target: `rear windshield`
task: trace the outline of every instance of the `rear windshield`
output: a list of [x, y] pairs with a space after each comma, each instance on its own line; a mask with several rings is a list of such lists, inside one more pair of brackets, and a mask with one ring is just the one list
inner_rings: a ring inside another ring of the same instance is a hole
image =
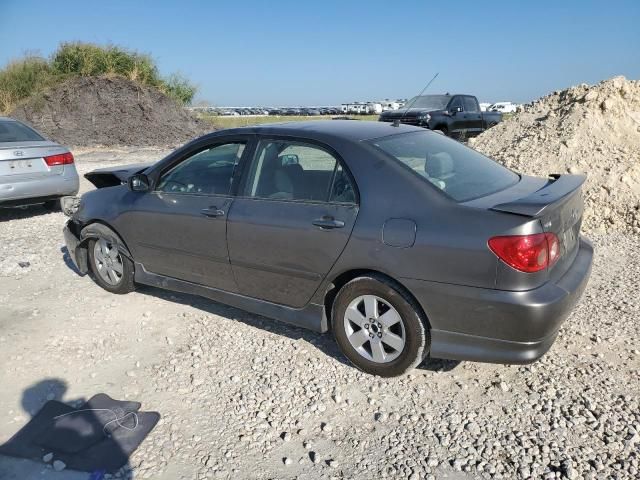
[[420, 96], [414, 97], [407, 102], [405, 106], [409, 106], [412, 108], [420, 108], [436, 110], [441, 110], [445, 109], [448, 103], [452, 96], [446, 95], [426, 95], [424, 96]]
[[491, 194], [504, 189], [518, 182], [520, 177], [516, 174], [503, 166], [456, 141], [439, 134], [425, 130], [425, 131], [401, 134], [370, 140], [374, 145], [401, 162], [456, 201], [463, 202]]
[[5, 142], [41, 141], [44, 140], [37, 132], [23, 124], [15, 121], [7, 120], [0, 120], [0, 143]]

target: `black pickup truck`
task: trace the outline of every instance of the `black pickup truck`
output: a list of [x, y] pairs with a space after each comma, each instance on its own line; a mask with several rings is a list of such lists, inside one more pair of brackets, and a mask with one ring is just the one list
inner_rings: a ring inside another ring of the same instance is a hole
[[407, 107], [383, 112], [379, 117], [379, 121], [389, 122], [400, 121], [400, 123], [415, 125], [441, 132], [446, 135], [455, 138], [462, 139], [474, 136], [502, 121], [502, 114], [498, 112], [481, 112], [476, 96], [457, 94], [453, 95], [447, 94], [441, 95], [427, 95], [415, 97], [407, 102]]

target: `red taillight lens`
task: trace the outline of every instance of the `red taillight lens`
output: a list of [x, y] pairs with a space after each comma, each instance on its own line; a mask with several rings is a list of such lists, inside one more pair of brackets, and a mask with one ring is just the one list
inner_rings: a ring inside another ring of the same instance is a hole
[[45, 161], [48, 166], [53, 166], [70, 164], [74, 164], [74, 159], [73, 155], [69, 152], [50, 156], [43, 157]]
[[556, 235], [552, 233], [540, 233], [529, 235], [499, 236], [491, 238], [488, 243], [489, 247], [499, 258], [512, 267], [520, 271], [531, 273], [540, 271], [553, 265], [558, 259], [560, 255], [560, 248], [559, 241]]

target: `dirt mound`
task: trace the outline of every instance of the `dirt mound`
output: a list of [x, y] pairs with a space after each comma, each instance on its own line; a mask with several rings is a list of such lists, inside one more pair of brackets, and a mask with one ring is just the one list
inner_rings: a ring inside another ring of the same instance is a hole
[[640, 81], [631, 81], [621, 77], [615, 77], [593, 86], [583, 84], [545, 96], [524, 107], [522, 111], [479, 136], [470, 144], [476, 149], [492, 157], [518, 172], [544, 176], [551, 173], [586, 173], [588, 177], [584, 191], [586, 202], [584, 226], [585, 230], [625, 230], [640, 234]]
[[173, 100], [155, 88], [141, 85], [127, 79], [118, 77], [77, 77], [69, 80], [49, 90], [42, 95], [29, 99], [17, 107], [11, 116], [26, 121], [51, 139], [63, 144], [75, 146], [112, 145], [144, 146], [171, 146], [179, 144], [213, 129], [210, 125], [195, 118]]

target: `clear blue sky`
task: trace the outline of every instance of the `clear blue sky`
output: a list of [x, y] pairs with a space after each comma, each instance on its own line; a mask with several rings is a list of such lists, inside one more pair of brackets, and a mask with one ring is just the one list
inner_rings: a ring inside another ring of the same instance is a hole
[[476, 94], [482, 101], [528, 101], [556, 89], [583, 82], [590, 83], [621, 74], [634, 79], [640, 78], [640, 0], [576, 1], [464, 1], [447, 2], [386, 0], [352, 1], [317, 0], [279, 1], [196, 1], [74, 0], [64, 1], [0, 0], [0, 65], [29, 51], [49, 55], [61, 41], [76, 40], [117, 44], [153, 55], [163, 74], [180, 71], [200, 86], [199, 97], [218, 105], [313, 105], [382, 98], [410, 97], [418, 93], [436, 72], [441, 73], [430, 89], [432, 93], [450, 91]]

